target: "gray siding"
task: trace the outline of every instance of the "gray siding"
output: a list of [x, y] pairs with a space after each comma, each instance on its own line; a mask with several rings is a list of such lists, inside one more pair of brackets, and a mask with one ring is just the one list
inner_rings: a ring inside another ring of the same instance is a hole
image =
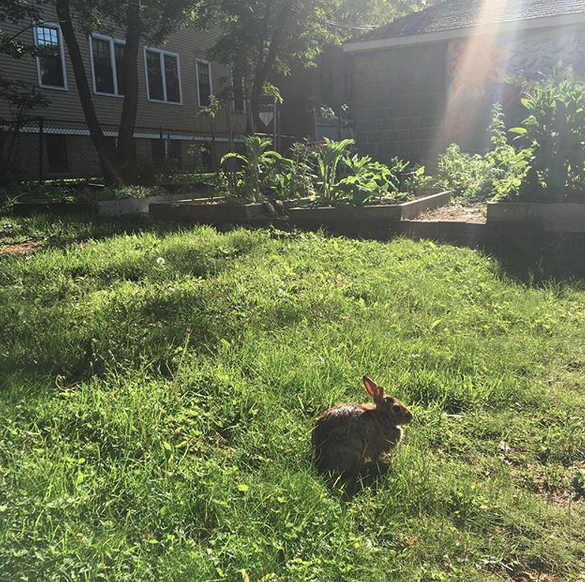
[[[143, 44], [140, 49], [138, 65], [140, 92], [137, 127], [157, 131], [162, 128], [165, 133], [172, 132], [208, 134], [210, 130], [210, 120], [199, 115], [195, 64], [197, 59], [205, 60], [206, 52], [214, 42], [214, 34], [191, 29], [184, 29], [172, 35], [163, 46], [153, 46], [179, 54], [182, 96], [183, 101], [181, 105], [151, 102], [147, 98]], [[49, 107], [42, 109], [40, 114], [48, 120], [59, 120], [84, 123], [84, 118], [69, 57], [65, 47], [65, 62], [68, 91], [42, 88], [43, 93], [51, 100]], [[37, 64], [35, 59], [17, 60], [0, 54], [0, 71], [9, 78], [22, 80], [31, 84], [38, 84]], [[93, 99], [100, 122], [105, 125], [118, 125], [124, 99], [114, 96], [93, 94]], [[216, 91], [229, 81], [229, 70], [213, 62], [212, 66], [213, 86]], [[90, 85], [93, 90], [89, 38], [80, 35], [79, 40]], [[227, 115], [222, 111], [214, 122], [216, 132], [227, 132]], [[234, 130], [242, 132], [245, 128], [245, 115], [234, 114]], [[44, 20], [48, 23], [56, 23], [57, 19], [53, 8], [46, 7]], [[24, 43], [34, 44], [33, 30], [29, 29], [20, 37]], [[21, 29], [21, 25], [7, 24], [2, 29], [15, 32]], [[6, 103], [0, 102], [0, 116], [8, 114]], [[123, 39], [124, 34], [113, 32], [113, 37]], [[109, 31], [95, 30], [101, 34], [109, 34]]]
[[445, 135], [443, 121], [447, 98], [446, 75], [446, 43], [440, 44], [401, 48], [354, 55], [354, 107], [356, 122], [357, 140], [360, 152], [385, 162], [394, 156], [425, 163], [434, 160], [437, 154], [444, 146]]

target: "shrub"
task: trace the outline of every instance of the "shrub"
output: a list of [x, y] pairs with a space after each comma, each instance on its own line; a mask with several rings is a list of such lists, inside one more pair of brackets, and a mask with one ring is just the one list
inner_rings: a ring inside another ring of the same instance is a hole
[[530, 166], [529, 161], [532, 152], [527, 148], [517, 149], [508, 142], [502, 106], [498, 102], [494, 107], [492, 123], [490, 127], [491, 140], [491, 149], [485, 154], [473, 154], [462, 152], [457, 144], [452, 144], [439, 159], [437, 175], [437, 185], [443, 188], [453, 190], [456, 199], [471, 201], [481, 201], [489, 198], [496, 199], [512, 196], [518, 193], [524, 181]]
[[531, 164], [521, 188], [522, 195], [531, 195], [548, 193], [554, 196], [563, 196], [568, 192], [582, 192], [585, 187], [585, 84], [569, 80], [558, 81], [552, 77], [535, 86], [530, 92], [526, 92], [522, 100], [522, 104], [529, 114], [519, 127], [510, 130], [517, 135], [517, 142], [531, 155]]

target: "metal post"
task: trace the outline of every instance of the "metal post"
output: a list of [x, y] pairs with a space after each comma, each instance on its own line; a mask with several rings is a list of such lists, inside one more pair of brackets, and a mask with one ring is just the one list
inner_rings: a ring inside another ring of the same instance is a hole
[[274, 97], [273, 104], [273, 147], [276, 151], [277, 149], [277, 99], [278, 98]]
[[213, 170], [215, 174], [218, 174], [219, 169], [218, 164], [216, 146], [216, 137], [214, 125], [212, 122], [210, 126], [212, 141], [211, 149]]
[[40, 117], [39, 122], [39, 183], [42, 184], [44, 177], [43, 167], [44, 163], [44, 119]]
[[234, 151], [234, 141], [233, 120], [232, 113], [233, 109], [231, 108], [235, 107], [235, 100], [229, 99], [227, 102], [227, 113], [228, 131], [229, 151], [232, 152]]

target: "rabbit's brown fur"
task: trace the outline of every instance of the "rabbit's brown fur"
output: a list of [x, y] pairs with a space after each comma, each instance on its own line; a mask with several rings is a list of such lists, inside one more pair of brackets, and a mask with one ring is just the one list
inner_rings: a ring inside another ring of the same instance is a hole
[[396, 398], [384, 396], [383, 388], [364, 375], [364, 384], [368, 393], [374, 398], [374, 404], [364, 404], [352, 403], [339, 405], [326, 411], [318, 420], [312, 436], [312, 440], [315, 451], [317, 467], [321, 473], [333, 473], [348, 476], [357, 476], [364, 465], [381, 461], [398, 443], [402, 436], [401, 425], [408, 424], [413, 418], [412, 414], [405, 405]]

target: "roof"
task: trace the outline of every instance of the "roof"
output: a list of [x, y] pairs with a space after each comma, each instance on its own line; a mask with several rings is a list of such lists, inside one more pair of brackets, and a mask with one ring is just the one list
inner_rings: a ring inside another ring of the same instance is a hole
[[572, 15], [585, 13], [585, 0], [445, 0], [439, 4], [394, 21], [365, 35], [359, 41], [368, 41], [458, 30], [472, 27], [493, 25], [511, 22]]

